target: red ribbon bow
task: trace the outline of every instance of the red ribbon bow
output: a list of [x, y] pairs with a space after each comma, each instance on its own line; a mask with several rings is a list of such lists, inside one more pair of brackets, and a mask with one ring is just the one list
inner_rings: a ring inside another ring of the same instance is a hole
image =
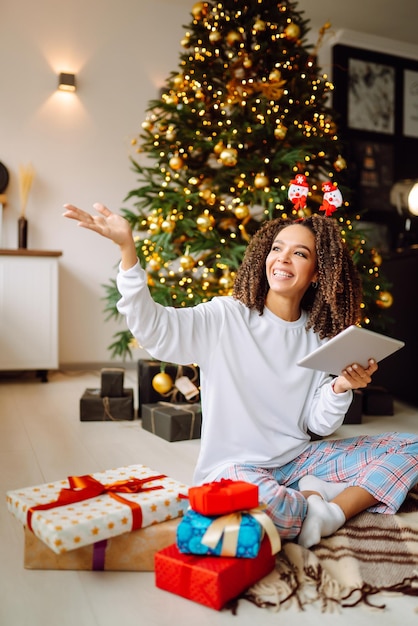
[[304, 209], [307, 207], [306, 200], [307, 200], [306, 196], [297, 196], [299, 197], [294, 197], [290, 200], [293, 204], [295, 209], [299, 210]]
[[328, 216], [332, 216], [332, 215], [337, 209], [337, 207], [329, 202], [328, 200], [324, 199], [322, 205], [319, 210], [321, 211], [325, 211], [325, 215]]
[[237, 481], [230, 479], [221, 478], [220, 480], [209, 483], [205, 483], [203, 486], [210, 492], [219, 492], [232, 485]]
[[145, 492], [153, 490], [163, 489], [163, 485], [158, 485], [147, 487], [142, 486], [149, 482], [167, 477], [161, 474], [161, 475], [147, 477], [143, 479], [133, 478], [119, 481], [109, 484], [102, 484], [90, 475], [68, 477], [70, 488], [62, 488], [56, 501], [45, 504], [37, 505], [30, 508], [27, 515], [27, 526], [33, 533], [31, 521], [34, 511], [41, 510], [46, 510], [79, 502], [96, 497], [102, 494], [107, 493], [115, 499], [130, 507], [133, 515], [132, 530], [142, 527], [142, 512], [139, 504], [128, 500], [118, 495], [118, 493], [132, 493]]

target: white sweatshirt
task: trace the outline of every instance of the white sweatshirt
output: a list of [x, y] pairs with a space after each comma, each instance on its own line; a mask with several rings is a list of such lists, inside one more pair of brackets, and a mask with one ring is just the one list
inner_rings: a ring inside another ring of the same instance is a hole
[[352, 399], [352, 391], [336, 395], [332, 387], [332, 378], [324, 373], [297, 366], [296, 362], [323, 343], [315, 332], [306, 330], [307, 315], [304, 311], [298, 321], [286, 322], [265, 308], [262, 316], [231, 297], [216, 297], [206, 303], [184, 308], [164, 307], [153, 301], [147, 286], [146, 274], [138, 263], [127, 271], [118, 270], [117, 285], [122, 297], [117, 305], [120, 313], [126, 317], [128, 327], [140, 344], [156, 359], [177, 364], [198, 364], [200, 371], [202, 418], [201, 448], [194, 476], [194, 484], [212, 481], [225, 467], [236, 463], [253, 465], [265, 468], [279, 467], [297, 457], [309, 444], [308, 429], [319, 435], [328, 435], [341, 425]]

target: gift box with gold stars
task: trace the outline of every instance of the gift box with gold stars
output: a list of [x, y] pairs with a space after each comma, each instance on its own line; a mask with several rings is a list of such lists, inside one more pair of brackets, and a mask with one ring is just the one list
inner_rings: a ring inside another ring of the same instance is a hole
[[28, 529], [54, 552], [60, 554], [155, 524], [180, 517], [184, 514], [188, 506], [188, 486], [143, 465], [133, 465], [81, 476], [71, 476], [63, 480], [15, 490], [7, 492], [7, 505], [10, 512]]
[[41, 570], [66, 570], [117, 571], [154, 571], [154, 564], [155, 554], [176, 541], [176, 530], [182, 518], [181, 517], [155, 524], [114, 537], [59, 554], [52, 551], [44, 542], [39, 539], [26, 527], [24, 531], [24, 569]]

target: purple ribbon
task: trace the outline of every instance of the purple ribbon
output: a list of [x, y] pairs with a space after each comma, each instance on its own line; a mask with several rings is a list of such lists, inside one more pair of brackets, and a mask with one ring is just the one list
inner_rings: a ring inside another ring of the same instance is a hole
[[92, 571], [103, 571], [105, 568], [105, 556], [107, 544], [107, 540], [105, 539], [94, 543], [93, 548]]

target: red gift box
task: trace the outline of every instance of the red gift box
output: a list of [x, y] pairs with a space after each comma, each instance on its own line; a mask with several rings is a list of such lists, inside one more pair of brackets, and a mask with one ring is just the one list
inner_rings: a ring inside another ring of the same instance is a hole
[[222, 609], [228, 601], [236, 597], [256, 582], [271, 572], [275, 566], [275, 557], [271, 552], [270, 542], [266, 537], [262, 542], [258, 556], [254, 558], [244, 558], [209, 556], [199, 556], [180, 553], [175, 543], [155, 554], [155, 582], [157, 587], [217, 610]]
[[228, 479], [221, 479], [221, 480], [190, 488], [188, 492], [190, 506], [195, 511], [203, 515], [220, 515], [236, 511], [257, 507], [259, 503], [258, 486], [244, 481], [235, 481]]

